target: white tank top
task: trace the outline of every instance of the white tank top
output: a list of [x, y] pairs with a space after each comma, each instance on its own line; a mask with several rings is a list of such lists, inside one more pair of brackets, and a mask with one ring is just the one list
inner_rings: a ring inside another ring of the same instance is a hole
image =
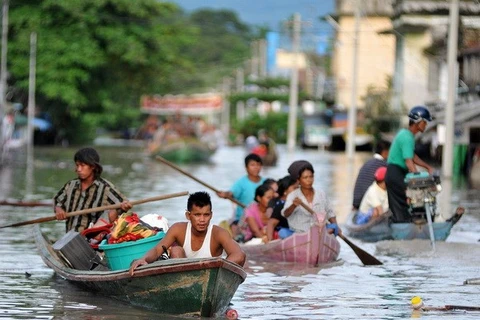
[[213, 230], [213, 224], [209, 225], [204, 241], [201, 248], [197, 251], [193, 251], [191, 245], [191, 222], [188, 220], [187, 224], [184, 244], [183, 247], [187, 258], [211, 258], [212, 256], [210, 247], [212, 228]]

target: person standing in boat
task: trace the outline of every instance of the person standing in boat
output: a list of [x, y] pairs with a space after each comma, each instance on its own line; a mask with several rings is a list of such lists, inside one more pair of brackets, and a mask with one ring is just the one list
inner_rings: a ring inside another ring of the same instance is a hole
[[371, 185], [367, 190], [356, 215], [356, 224], [365, 224], [372, 219], [379, 217], [385, 213], [389, 211], [388, 197], [386, 189], [385, 180], [384, 182], [387, 169], [386, 166], [384, 166], [377, 169], [374, 174], [375, 181]]
[[[131, 209], [132, 205], [112, 183], [101, 177], [103, 169], [100, 163], [100, 159], [99, 155], [95, 149], [87, 147], [77, 151], [74, 156], [75, 170], [77, 178], [69, 181], [61, 188], [54, 198], [54, 209], [57, 220], [66, 220], [66, 232], [73, 230], [80, 232], [97, 224], [107, 224], [111, 223], [117, 219], [118, 215]], [[122, 204], [120, 209], [68, 217], [66, 216], [67, 212], [87, 209], [114, 204]]]
[[379, 141], [376, 146], [375, 151], [373, 158], [369, 159], [360, 169], [355, 183], [353, 195], [353, 210], [358, 210], [360, 206], [362, 200], [367, 190], [374, 182], [374, 173], [378, 168], [387, 166], [387, 160], [391, 143], [387, 141]]
[[310, 162], [303, 160], [299, 160], [292, 163], [288, 169], [291, 176], [299, 181], [299, 188], [293, 191], [287, 196], [284, 207], [282, 210], [282, 215], [287, 218], [290, 230], [290, 236], [294, 232], [307, 232], [311, 226], [317, 223], [317, 217], [313, 215], [306, 209], [302, 205], [302, 203], [310, 207], [315, 213], [324, 215], [323, 220], [330, 222], [326, 226], [330, 233], [339, 234], [341, 231], [337, 223], [336, 217], [329, 200], [324, 192], [320, 190], [315, 190], [313, 186], [314, 180], [314, 169]]
[[432, 117], [428, 109], [424, 106], [415, 106], [408, 113], [409, 122], [408, 129], [404, 128], [399, 131], [392, 142], [387, 162], [387, 171], [385, 179], [390, 209], [393, 213], [391, 218], [392, 222], [398, 223], [411, 221], [411, 216], [408, 210], [406, 191], [406, 185], [404, 180], [407, 173], [414, 173], [418, 171], [417, 166], [424, 167], [431, 175], [435, 170], [419, 157], [415, 152], [415, 135], [420, 132], [424, 132], [427, 126], [427, 122], [432, 121]]
[[210, 195], [206, 192], [197, 192], [190, 195], [187, 201], [187, 210], [184, 212], [188, 222], [178, 222], [172, 225], [165, 234], [164, 238], [160, 240], [156, 246], [150, 250], [141, 258], [132, 262], [129, 272], [133, 276], [134, 272], [137, 267], [151, 263], [157, 260], [170, 249], [170, 258], [203, 258], [220, 257], [225, 250], [227, 260], [231, 261], [241, 266], [245, 263], [246, 255], [225, 229], [210, 223], [213, 215]]

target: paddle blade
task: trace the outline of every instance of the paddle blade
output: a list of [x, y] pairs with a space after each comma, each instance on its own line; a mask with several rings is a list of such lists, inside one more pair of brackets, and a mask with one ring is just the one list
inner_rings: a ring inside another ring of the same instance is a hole
[[354, 244], [347, 238], [343, 235], [339, 235], [340, 238], [352, 248], [352, 249], [364, 265], [383, 265], [383, 263], [367, 252], [363, 250]]

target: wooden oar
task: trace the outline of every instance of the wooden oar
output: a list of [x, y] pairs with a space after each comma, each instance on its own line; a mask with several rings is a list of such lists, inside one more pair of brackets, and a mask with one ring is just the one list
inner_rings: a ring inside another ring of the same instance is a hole
[[[347, 238], [342, 234], [337, 235], [346, 243], [349, 245], [364, 265], [381, 265], [384, 264], [367, 252], [363, 250], [354, 244]], [[316, 213], [308, 206], [304, 203], [302, 202], [301, 204], [303, 208], [304, 208], [310, 213], [316, 217]]]
[[[108, 210], [118, 209], [121, 207], [121, 203], [117, 203], [119, 204], [109, 205], [87, 209], [70, 212], [65, 215], [69, 217], [86, 214]], [[148, 202], [158, 201], [167, 199], [177, 197], [188, 195], [187, 191], [175, 193], [143, 199], [134, 201], [130, 201], [132, 205], [136, 205]], [[51, 216], [47, 217], [41, 218], [21, 222], [8, 225], [0, 226], [0, 228], [15, 227], [45, 222], [56, 220], [56, 216]]]
[[[210, 189], [216, 193], [219, 193], [220, 191], [212, 186], [203, 181], [199, 179], [187, 172], [182, 169], [176, 165], [167, 160], [160, 156], [156, 156], [156, 159], [160, 161], [190, 178], [196, 181], [206, 187]], [[228, 199], [243, 208], [247, 207], [246, 206], [246, 205], [231, 197], [228, 198]]]
[[34, 201], [24, 201], [20, 200], [18, 201], [0, 200], [0, 206], [12, 206], [31, 207], [53, 207], [53, 203], [52, 201], [48, 202]]
[[445, 305], [445, 309], [448, 310], [456, 310], [473, 311], [480, 311], [480, 307], [476, 306], [470, 306], [452, 305]]

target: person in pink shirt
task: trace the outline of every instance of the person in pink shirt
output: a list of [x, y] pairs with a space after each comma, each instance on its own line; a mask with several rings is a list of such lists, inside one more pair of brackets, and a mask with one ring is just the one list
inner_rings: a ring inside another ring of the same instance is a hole
[[244, 242], [248, 241], [254, 238], [259, 238], [267, 242], [266, 228], [269, 218], [267, 214], [267, 210], [269, 202], [274, 197], [274, 192], [270, 186], [266, 184], [263, 184], [256, 188], [255, 195], [255, 202], [249, 205], [245, 210], [244, 220], [240, 222], [241, 229], [244, 236]]

